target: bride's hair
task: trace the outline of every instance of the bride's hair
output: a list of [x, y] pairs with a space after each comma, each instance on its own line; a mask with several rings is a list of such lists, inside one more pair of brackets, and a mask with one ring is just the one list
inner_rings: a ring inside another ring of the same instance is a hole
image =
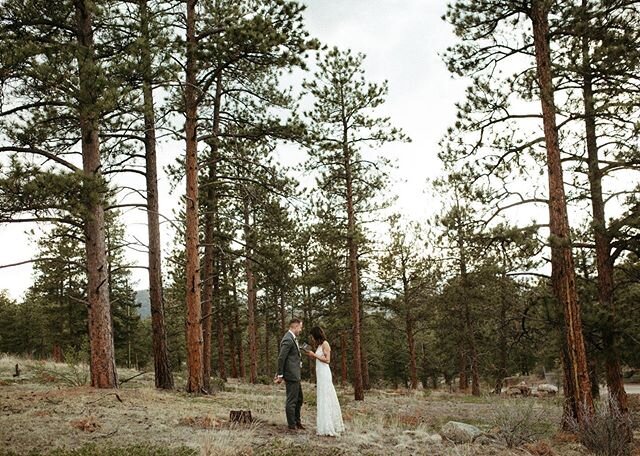
[[322, 328], [318, 326], [314, 326], [310, 331], [311, 334], [313, 338], [318, 345], [322, 344], [326, 339], [325, 333], [324, 332]]

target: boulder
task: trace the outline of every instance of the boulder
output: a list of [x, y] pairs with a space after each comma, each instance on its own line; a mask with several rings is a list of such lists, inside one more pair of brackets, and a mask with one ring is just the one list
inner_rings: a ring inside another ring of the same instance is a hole
[[520, 384], [512, 386], [509, 386], [506, 391], [507, 396], [522, 396], [526, 397], [530, 395], [531, 391], [531, 389], [525, 382], [521, 382]]
[[482, 434], [482, 431], [478, 428], [472, 425], [454, 421], [449, 421], [441, 428], [440, 434], [443, 438], [451, 441], [455, 443], [469, 443]]
[[546, 393], [550, 395], [555, 395], [558, 393], [559, 389], [555, 385], [549, 384], [541, 384], [537, 386], [537, 391]]

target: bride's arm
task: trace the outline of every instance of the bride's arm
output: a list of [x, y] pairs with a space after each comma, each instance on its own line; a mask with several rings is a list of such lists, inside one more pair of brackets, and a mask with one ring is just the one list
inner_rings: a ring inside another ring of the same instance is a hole
[[326, 340], [322, 345], [322, 349], [323, 355], [317, 356], [315, 358], [324, 363], [329, 364], [330, 362], [331, 349], [329, 344]]

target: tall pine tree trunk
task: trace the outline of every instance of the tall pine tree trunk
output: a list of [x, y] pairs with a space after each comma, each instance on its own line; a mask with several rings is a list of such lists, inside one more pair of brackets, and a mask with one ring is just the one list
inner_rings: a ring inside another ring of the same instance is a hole
[[501, 278], [500, 293], [500, 308], [498, 334], [498, 361], [497, 372], [494, 390], [494, 394], [500, 394], [504, 385], [504, 379], [508, 376], [507, 367], [507, 352], [508, 348], [507, 343], [507, 324], [506, 317], [507, 303], [505, 287], [506, 275], [503, 268], [503, 273]]
[[[208, 177], [206, 186], [205, 239], [205, 248], [203, 262], [203, 279], [205, 284], [202, 297], [203, 329], [203, 365], [204, 385], [206, 390], [210, 389], [212, 342], [212, 327], [216, 289], [219, 293], [219, 272], [216, 267], [216, 244], [217, 240], [215, 233], [218, 223], [217, 167], [219, 159], [219, 143], [218, 139], [220, 120], [220, 109], [222, 88], [221, 83], [221, 75], [218, 71], [215, 82], [214, 110], [213, 115], [212, 138], [210, 142], [210, 154], [208, 166]], [[225, 372], [224, 377], [221, 372], [221, 378], [227, 377]]]
[[105, 227], [105, 199], [106, 187], [101, 174], [101, 160], [99, 143], [98, 72], [98, 68], [94, 53], [93, 30], [93, 4], [85, 0], [74, 0], [77, 31], [79, 95], [78, 99], [81, 146], [86, 196], [86, 213], [84, 223], [87, 277], [88, 305], [88, 322], [90, 349], [90, 364], [91, 386], [101, 388], [118, 388], [109, 293], [109, 284]]
[[480, 396], [481, 392], [480, 390], [479, 377], [479, 361], [477, 349], [475, 341], [475, 334], [474, 325], [472, 321], [467, 321], [470, 328], [470, 333], [473, 335], [470, 341], [470, 358], [471, 374], [471, 378], [472, 396]]
[[152, 328], [152, 346], [154, 361], [155, 387], [165, 389], [173, 389], [174, 385], [173, 378], [169, 365], [162, 285], [162, 261], [161, 256], [159, 200], [158, 192], [156, 138], [155, 113], [153, 95], [153, 79], [152, 58], [150, 46], [149, 13], [147, 0], [139, 0], [139, 6], [141, 21], [141, 32], [144, 43], [141, 49], [143, 88], [143, 111], [145, 130], [144, 138], [145, 152], [145, 171], [147, 198], [147, 211], [148, 233], [149, 293]]
[[271, 364], [270, 355], [270, 342], [269, 319], [269, 312], [268, 305], [265, 299], [265, 309], [264, 316], [265, 314], [264, 329], [265, 333], [264, 337], [265, 351], [265, 362], [264, 375], [268, 375]]
[[[371, 385], [370, 381], [368, 360], [366, 344], [362, 340], [362, 334], [364, 334], [364, 309], [362, 295], [362, 290], [359, 285], [360, 295], [360, 300], [359, 298], [360, 306], [360, 332], [361, 336], [360, 351], [362, 370], [363, 387], [365, 391], [371, 390]], [[359, 276], [358, 279], [358, 284], [360, 284], [360, 271], [358, 271]]]
[[203, 338], [201, 320], [199, 238], [198, 207], [199, 207], [198, 184], [197, 129], [197, 105], [198, 101], [197, 84], [197, 59], [196, 8], [197, 0], [187, 0], [186, 29], [186, 81], [184, 91], [184, 99], [186, 119], [185, 124], [186, 152], [186, 299], [186, 342], [188, 375], [186, 388], [187, 392], [200, 393], [203, 387]]
[[364, 386], [362, 368], [361, 331], [359, 289], [358, 259], [357, 250], [355, 209], [353, 203], [353, 198], [352, 165], [350, 161], [350, 153], [346, 136], [346, 125], [345, 128], [345, 136], [343, 144], [344, 152], [344, 163], [346, 183], [347, 225], [347, 243], [350, 286], [351, 306], [352, 322], [353, 326], [352, 330], [353, 358], [354, 394], [355, 400], [364, 400]]
[[577, 297], [574, 262], [571, 249], [569, 228], [563, 178], [563, 173], [556, 120], [549, 39], [549, 3], [545, 0], [532, 0], [531, 14], [537, 71], [543, 117], [544, 134], [547, 153], [547, 166], [549, 185], [549, 211], [552, 275], [552, 283], [555, 296], [564, 309], [564, 328], [566, 355], [564, 359], [566, 380], [570, 396], [566, 396], [565, 419], [574, 418], [583, 423], [585, 414], [592, 414], [593, 406], [582, 327], [580, 308]]
[[244, 350], [240, 327], [239, 312], [238, 302], [237, 295], [237, 285], [234, 277], [232, 280], [232, 287], [234, 307], [234, 315], [235, 331], [236, 345], [238, 353], [238, 357], [239, 375], [241, 379], [246, 379], [246, 370], [244, 356]]
[[[219, 378], [225, 381], [227, 380], [225, 357], [224, 326], [224, 312], [223, 299], [221, 287], [221, 277], [220, 273], [221, 263], [220, 259], [216, 259], [213, 288], [213, 301], [214, 307], [213, 311], [216, 316], [217, 353], [218, 361], [218, 374]], [[218, 218], [216, 213], [216, 227], [218, 224], [217, 220]]]
[[227, 267], [227, 262], [225, 257], [221, 254], [220, 259], [220, 267], [222, 283], [225, 284], [224, 301], [221, 305], [220, 311], [224, 314], [229, 314], [224, 318], [220, 318], [222, 322], [226, 323], [229, 345], [229, 350], [230, 372], [231, 378], [238, 378], [238, 369], [236, 355], [236, 338], [233, 323], [233, 312], [232, 307], [228, 306], [230, 302], [229, 297], [229, 277]]
[[235, 343], [236, 341], [236, 337], [234, 331], [233, 321], [230, 318], [227, 322], [227, 327], [229, 343], [229, 356], [230, 362], [231, 378], [238, 378], [239, 376], [237, 361], [236, 356], [236, 347]]
[[[607, 319], [604, 326], [602, 343], [605, 356], [605, 369], [607, 385], [610, 394], [624, 414], [628, 412], [628, 401], [626, 392], [624, 388], [620, 358], [615, 336], [616, 326], [614, 295], [614, 260], [611, 254], [611, 238], [606, 227], [605, 208], [602, 186], [602, 172], [599, 165], [599, 154], [597, 139], [593, 86], [593, 76], [591, 66], [589, 50], [589, 39], [585, 35], [582, 40], [583, 64], [583, 97], [585, 116], [585, 125], [588, 168], [596, 257], [598, 303], [607, 313]], [[586, 0], [581, 3], [586, 12], [587, 7]]]
[[205, 216], [205, 233], [204, 240], [205, 244], [203, 261], [202, 278], [201, 308], [202, 316], [201, 320], [202, 324], [202, 336], [203, 340], [202, 357], [203, 389], [210, 392], [210, 386], [212, 355], [212, 332], [214, 283], [215, 279], [214, 252], [214, 226], [210, 219], [208, 212]]
[[409, 280], [407, 277], [405, 260], [403, 258], [401, 262], [402, 271], [400, 271], [402, 275], [403, 289], [403, 301], [405, 312], [405, 329], [407, 337], [407, 341], [409, 356], [409, 371], [411, 386], [410, 384], [411, 389], [417, 389], [418, 382], [417, 375], [417, 367], [414, 334], [414, 323], [411, 306], [411, 301], [409, 295]]
[[467, 374], [467, 353], [465, 348], [464, 343], [460, 343], [459, 347], [458, 356], [458, 387], [460, 391], [464, 391], [468, 390], [469, 384], [469, 380]]
[[250, 207], [249, 196], [248, 194], [244, 196], [243, 206], [244, 216], [245, 252], [245, 269], [247, 281], [247, 306], [248, 332], [250, 365], [250, 375], [249, 379], [250, 383], [256, 383], [257, 379], [257, 335], [256, 312], [256, 285], [252, 259], [253, 251], [251, 247], [252, 240], [250, 218]]
[[[460, 268], [461, 288], [463, 293], [462, 302], [463, 316], [467, 348], [466, 353], [471, 372], [471, 385], [472, 395], [477, 396], [481, 394], [479, 382], [479, 361], [477, 351], [476, 340], [475, 321], [472, 313], [469, 295], [470, 285], [468, 280], [468, 276], [464, 236], [463, 232], [464, 228], [460, 215], [460, 206], [456, 207], [456, 220], [458, 236], [457, 241], [460, 258]], [[465, 358], [464, 363], [464, 382], [468, 383], [468, 378], [466, 374], [466, 367], [467, 361]], [[461, 369], [460, 383], [462, 384], [463, 377]]]

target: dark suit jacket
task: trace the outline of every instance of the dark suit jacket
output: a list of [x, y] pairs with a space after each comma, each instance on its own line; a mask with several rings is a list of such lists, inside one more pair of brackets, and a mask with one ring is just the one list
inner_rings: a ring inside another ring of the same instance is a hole
[[301, 382], [301, 354], [298, 345], [297, 345], [291, 332], [287, 331], [281, 340], [278, 361], [278, 366], [277, 375], [282, 376], [285, 381], [294, 382]]

